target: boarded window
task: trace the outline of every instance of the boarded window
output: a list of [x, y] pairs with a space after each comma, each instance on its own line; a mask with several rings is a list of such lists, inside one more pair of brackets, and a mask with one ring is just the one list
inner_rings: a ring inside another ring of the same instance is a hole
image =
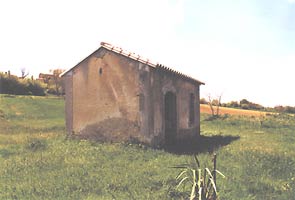
[[195, 117], [195, 97], [193, 93], [190, 94], [189, 103], [189, 126], [193, 126], [194, 125]]

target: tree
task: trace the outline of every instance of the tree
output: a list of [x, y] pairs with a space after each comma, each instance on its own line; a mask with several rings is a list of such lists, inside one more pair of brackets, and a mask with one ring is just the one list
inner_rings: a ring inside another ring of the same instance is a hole
[[61, 80], [60, 74], [64, 72], [66, 70], [62, 69], [54, 69], [49, 71], [53, 74], [53, 77], [49, 82], [54, 85], [55, 92], [58, 96], [59, 95], [62, 93], [63, 87], [62, 78]]
[[208, 105], [210, 106], [212, 117], [219, 117], [220, 113], [218, 112], [221, 110], [219, 110], [221, 103], [222, 94], [216, 97], [217, 98], [212, 98], [212, 97], [209, 93], [208, 98]]
[[246, 99], [242, 99], [240, 102], [240, 104], [250, 104], [251, 102]]
[[251, 102], [246, 99], [242, 99], [240, 102], [240, 106], [242, 109], [246, 109], [259, 110], [263, 110], [264, 108], [263, 106], [256, 103]]
[[236, 101], [232, 101], [228, 103], [227, 102], [226, 107], [234, 108], [237, 108], [241, 105]]
[[29, 72], [27, 72], [26, 68], [21, 68], [21, 77], [22, 79], [26, 78], [29, 74]]

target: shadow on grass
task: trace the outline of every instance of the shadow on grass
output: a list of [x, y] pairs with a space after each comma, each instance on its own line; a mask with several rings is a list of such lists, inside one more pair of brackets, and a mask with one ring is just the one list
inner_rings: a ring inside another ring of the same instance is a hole
[[169, 145], [166, 145], [164, 148], [167, 152], [180, 155], [190, 155], [208, 152], [208, 153], [212, 153], [213, 152], [221, 147], [225, 146], [240, 138], [239, 136], [226, 136], [217, 135], [213, 136], [201, 136], [197, 139], [193, 140], [186, 140], [178, 141], [177, 143]]

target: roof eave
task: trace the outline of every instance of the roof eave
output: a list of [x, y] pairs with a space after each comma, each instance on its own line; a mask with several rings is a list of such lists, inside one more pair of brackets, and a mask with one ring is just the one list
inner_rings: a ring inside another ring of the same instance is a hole
[[89, 55], [78, 63], [73, 67], [72, 67], [64, 72], [60, 74], [60, 77], [63, 77], [64, 76], [75, 68], [79, 65], [84, 61], [90, 57], [95, 53], [98, 51], [102, 48], [103, 48], [105, 47], [101, 46], [99, 48], [94, 51]]

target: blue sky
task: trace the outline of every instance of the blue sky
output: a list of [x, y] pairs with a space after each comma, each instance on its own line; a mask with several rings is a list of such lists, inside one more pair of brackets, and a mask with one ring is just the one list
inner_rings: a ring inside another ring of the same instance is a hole
[[201, 89], [201, 95], [205, 98], [208, 94], [212, 96], [222, 94], [222, 101], [240, 100], [244, 98], [267, 106], [284, 105], [290, 105], [295, 106], [295, 96], [292, 92], [295, 85], [294, 71], [295, 63], [295, 0], [153, 0], [145, 1], [127, 0], [123, 1], [115, 0], [104, 1], [84, 0], [62, 1], [13, 0], [9, 1], [0, 1], [0, 71], [5, 71], [9, 69], [16, 74], [20, 74], [20, 70], [23, 66], [32, 74], [36, 76], [39, 72], [46, 72], [54, 68], [70, 68], [99, 47], [101, 41], [108, 42], [144, 56], [187, 74], [206, 83]]

